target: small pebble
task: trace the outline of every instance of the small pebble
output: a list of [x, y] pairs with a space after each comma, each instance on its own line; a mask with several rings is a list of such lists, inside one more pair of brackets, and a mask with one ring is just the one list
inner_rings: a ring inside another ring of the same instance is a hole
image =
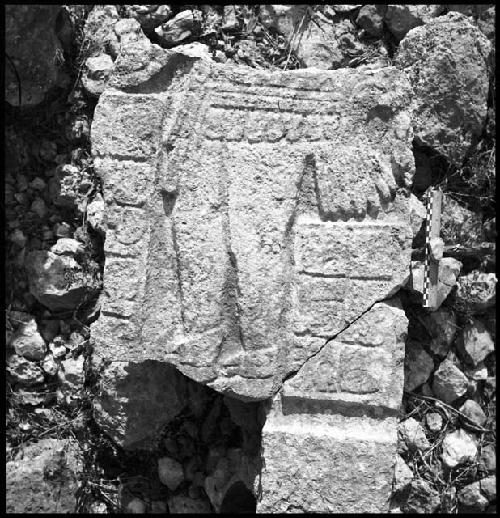
[[425, 415], [425, 417], [427, 426], [430, 431], [435, 433], [440, 432], [443, 426], [443, 419], [441, 415], [439, 413], [435, 412], [431, 412]]

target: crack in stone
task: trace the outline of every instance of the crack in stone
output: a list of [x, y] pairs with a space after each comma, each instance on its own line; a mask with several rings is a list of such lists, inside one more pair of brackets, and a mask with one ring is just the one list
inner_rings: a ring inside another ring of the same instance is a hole
[[381, 299], [378, 299], [357, 317], [339, 331], [334, 335], [329, 338], [327, 338], [325, 342], [319, 349], [304, 360], [299, 368], [289, 373], [283, 378], [282, 382], [282, 386], [287, 381], [291, 379], [298, 374], [305, 364], [318, 355], [329, 343], [337, 338], [340, 334], [344, 332], [348, 329], [367, 313], [378, 303], [389, 301], [391, 299], [396, 296], [399, 290], [394, 293]]

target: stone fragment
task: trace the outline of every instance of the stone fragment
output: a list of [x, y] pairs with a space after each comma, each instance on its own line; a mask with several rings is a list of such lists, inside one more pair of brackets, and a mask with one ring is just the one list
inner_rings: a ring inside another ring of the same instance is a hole
[[93, 201], [87, 206], [87, 219], [92, 228], [98, 231], [103, 234], [105, 233], [104, 215], [105, 209], [105, 205], [104, 200], [100, 194], [97, 194]]
[[144, 514], [146, 511], [146, 506], [143, 500], [138, 498], [134, 498], [127, 504], [126, 509], [127, 513], [134, 514]]
[[169, 512], [174, 514], [181, 513], [204, 514], [211, 514], [212, 510], [209, 502], [205, 499], [195, 499], [191, 498], [181, 495], [174, 495], [168, 499], [168, 506]]
[[444, 245], [442, 239], [438, 237], [434, 238], [431, 238], [428, 245], [429, 247], [430, 254], [433, 260], [438, 261], [442, 260], [443, 256]]
[[402, 40], [411, 29], [427, 23], [440, 14], [443, 10], [443, 6], [437, 5], [388, 5], [385, 14], [385, 21], [389, 30], [398, 41]]
[[381, 36], [384, 28], [384, 16], [388, 7], [384, 5], [365, 5], [360, 9], [355, 22], [370, 35], [376, 37]]
[[401, 456], [397, 454], [396, 459], [394, 477], [394, 483], [393, 488], [394, 492], [401, 492], [405, 491], [408, 486], [411, 482], [413, 478], [413, 473]]
[[99, 287], [94, 280], [88, 277], [77, 262], [71, 256], [61, 256], [49, 251], [36, 250], [28, 254], [26, 261], [26, 267], [29, 275], [30, 293], [41, 303], [52, 311], [59, 311], [73, 309], [83, 300], [84, 296], [93, 294]]
[[43, 199], [42, 199], [38, 197], [36, 198], [35, 198], [31, 205], [31, 211], [37, 215], [40, 219], [44, 219], [46, 217], [47, 213], [47, 208]]
[[144, 31], [151, 31], [169, 19], [171, 15], [172, 11], [171, 7], [168, 5], [126, 5], [126, 11], [129, 17], [135, 18], [140, 24]]
[[84, 249], [82, 244], [74, 239], [68, 238], [60, 238], [51, 248], [51, 252], [58, 255], [67, 255], [72, 256], [83, 253]]
[[456, 313], [452, 310], [445, 307], [441, 307], [436, 311], [428, 313], [424, 316], [424, 323], [428, 332], [429, 332], [432, 337], [429, 343], [429, 347], [433, 353], [443, 358], [447, 355], [454, 340], [458, 327], [456, 321]]
[[491, 353], [495, 350], [495, 346], [490, 334], [483, 322], [474, 318], [469, 323], [465, 325], [457, 341], [457, 346], [458, 350], [465, 361], [474, 366], [476, 366], [486, 358]]
[[37, 442], [24, 446], [15, 460], [8, 461], [6, 467], [6, 513], [38, 514], [51, 513], [76, 513], [77, 492], [83, 471], [83, 462], [82, 455], [77, 441], [72, 439], [43, 439]]
[[436, 433], [440, 432], [443, 426], [443, 419], [440, 413], [436, 412], [430, 412], [425, 415], [426, 424], [428, 428], [431, 432]]
[[479, 481], [480, 487], [482, 492], [489, 502], [493, 502], [496, 498], [497, 494], [496, 487], [496, 474], [488, 477], [484, 478]]
[[69, 357], [61, 361], [61, 368], [58, 372], [59, 380], [64, 391], [72, 396], [76, 397], [81, 396], [85, 376], [84, 373], [84, 359], [82, 354], [76, 358]]
[[49, 343], [49, 349], [55, 358], [58, 359], [65, 356], [67, 351], [65, 344], [66, 343], [65, 341], [62, 337], [58, 336], [59, 337], [55, 337], [53, 341]]
[[466, 432], [462, 429], [459, 429], [454, 432], [447, 434], [443, 441], [443, 451], [442, 458], [445, 465], [449, 468], [454, 468], [459, 465], [473, 461], [477, 453], [477, 445], [475, 440]]
[[165, 485], [172, 491], [176, 490], [179, 485], [184, 481], [184, 477], [183, 468], [181, 464], [177, 461], [169, 457], [163, 457], [158, 460], [158, 473], [160, 481]]
[[488, 379], [488, 371], [487, 367], [483, 362], [479, 362], [475, 367], [470, 368], [466, 368], [464, 371], [467, 377], [475, 381], [480, 381]]
[[476, 481], [460, 489], [457, 494], [457, 498], [460, 511], [468, 513], [475, 512], [483, 512], [488, 504], [488, 499], [482, 494], [481, 489], [480, 481]]
[[44, 382], [44, 375], [42, 370], [39, 365], [16, 354], [7, 356], [7, 370], [18, 384], [25, 386], [31, 386]]
[[[489, 82], [489, 65], [491, 45], [485, 36], [464, 16], [455, 12], [451, 12], [446, 15], [437, 17], [423, 26], [413, 29], [400, 44], [396, 58], [396, 65], [405, 70], [414, 88], [417, 105], [414, 122], [415, 137], [417, 144], [427, 146], [438, 152], [454, 164], [460, 165], [474, 140], [481, 134], [486, 119]], [[388, 7], [388, 14], [392, 11]]]
[[481, 450], [479, 460], [479, 468], [482, 473], [486, 474], [495, 473], [496, 471], [496, 452], [494, 444], [486, 444], [481, 446]]
[[119, 41], [114, 29], [115, 25], [119, 22], [120, 18], [116, 5], [111, 5], [95, 5], [90, 12], [85, 20], [84, 33], [85, 40], [89, 42], [89, 47], [92, 52], [91, 56], [95, 56], [104, 53], [108, 54], [115, 59], [119, 53], [120, 47]]
[[398, 439], [401, 445], [402, 451], [408, 451], [413, 452], [418, 450], [423, 452], [429, 448], [430, 444], [425, 434], [425, 432], [421, 424], [412, 417], [411, 417], [401, 422], [398, 427]]
[[236, 18], [235, 6], [231, 5], [226, 5], [228, 6], [224, 6], [223, 12], [222, 25], [222, 29], [229, 30], [233, 30], [238, 28], [238, 22]]
[[472, 247], [476, 246], [484, 241], [484, 232], [482, 226], [482, 219], [480, 214], [475, 213], [463, 206], [450, 196], [446, 194], [443, 194], [442, 206], [441, 225], [440, 233], [445, 245], [455, 245], [459, 244], [465, 247]]
[[195, 19], [193, 15], [193, 11], [188, 9], [180, 12], [173, 18], [154, 30], [160, 39], [161, 44], [168, 48], [176, 45], [180, 43], [184, 40], [190, 37], [195, 29]]
[[[394, 293], [406, 278], [412, 237], [407, 196], [397, 192], [397, 185], [410, 187], [413, 170], [410, 91], [403, 75], [390, 66], [380, 70], [296, 71], [278, 73], [226, 66], [161, 49], [142, 40], [124, 47], [106, 91], [101, 97], [93, 120], [92, 141], [96, 170], [103, 180], [106, 209], [105, 286], [101, 317], [95, 326], [96, 348], [111, 361], [141, 362], [148, 359], [174, 364], [184, 374], [223, 393], [248, 400], [264, 399], [276, 392], [285, 377], [376, 302]], [[162, 99], [171, 94], [158, 78], [163, 74], [173, 74], [168, 90], [184, 100], [167, 109]], [[182, 129], [199, 123], [203, 129], [198, 151], [191, 153], [193, 134]], [[344, 358], [378, 358], [379, 351], [349, 349]], [[344, 385], [362, 386], [362, 375], [354, 368], [344, 375]], [[208, 91], [211, 105], [205, 112], [197, 105]], [[275, 96], [284, 97], [276, 113]], [[352, 112], [353, 102], [363, 113]], [[199, 170], [200, 161], [206, 164], [206, 171]], [[166, 109], [171, 123], [162, 117]], [[317, 183], [319, 200], [312, 187]]]
[[15, 335], [11, 345], [15, 350], [17, 354], [23, 356], [29, 360], [40, 360], [44, 357], [46, 349], [46, 345], [44, 340], [38, 331], [38, 327], [35, 318], [31, 317], [29, 321], [24, 323], [21, 323]]
[[98, 98], [103, 92], [114, 67], [114, 63], [111, 57], [106, 52], [98, 55], [87, 58], [85, 65], [85, 71], [82, 77], [82, 83], [86, 91], [91, 95]]
[[415, 479], [410, 484], [410, 488], [407, 500], [402, 507], [402, 511], [405, 513], [409, 513], [430, 514], [434, 513], [440, 504], [440, 500], [438, 491], [432, 487], [430, 483], [422, 479]]
[[459, 368], [449, 359], [445, 359], [439, 366], [434, 375], [434, 379], [432, 387], [438, 398], [447, 403], [451, 403], [463, 395], [467, 392], [468, 382], [467, 378]]
[[[62, 70], [64, 59], [61, 44], [56, 34], [57, 19], [62, 9], [62, 5], [7, 5], [5, 13], [5, 53], [10, 58], [5, 60], [5, 100], [13, 106], [34, 106], [42, 102], [47, 94], [52, 88], [67, 84], [67, 77]], [[31, 35], [27, 39], [26, 34]]]
[[53, 355], [50, 351], [45, 357], [42, 363], [42, 368], [44, 372], [50, 376], [54, 376], [57, 374], [59, 367], [58, 363], [55, 360]]
[[473, 313], [480, 313], [495, 305], [496, 301], [496, 289], [497, 279], [496, 274], [473, 271], [467, 275], [459, 277], [456, 295], [456, 299], [459, 304], [468, 310]]
[[487, 418], [479, 404], [475, 401], [470, 399], [466, 400], [459, 410], [473, 423], [479, 426], [481, 426], [485, 423]]
[[404, 389], [411, 392], [428, 380], [434, 369], [434, 362], [432, 358], [424, 349], [421, 343], [409, 339], [406, 343], [405, 366], [405, 378]]
[[24, 234], [21, 229], [15, 229], [13, 233], [9, 236], [10, 241], [12, 242], [21, 248], [24, 248], [26, 244], [27, 238]]
[[108, 365], [99, 361], [99, 356], [94, 354], [92, 370], [99, 373], [98, 393], [93, 403], [94, 416], [100, 428], [125, 449], [134, 449], [151, 446], [151, 440], [162, 427], [181, 412], [187, 401], [185, 382], [183, 378], [172, 366], [158, 362], [148, 361], [140, 363], [126, 362], [114, 362]]
[[69, 224], [64, 222], [55, 225], [55, 232], [57, 237], [60, 238], [69, 238], [72, 234], [71, 228]]
[[[435, 307], [429, 309], [432, 311], [438, 309], [448, 296], [455, 285], [462, 266], [461, 262], [451, 257], [445, 257], [439, 262], [438, 273], [437, 294]], [[424, 273], [424, 266], [423, 262], [417, 261], [411, 261], [411, 274], [408, 285], [409, 289], [421, 295], [423, 293]]]

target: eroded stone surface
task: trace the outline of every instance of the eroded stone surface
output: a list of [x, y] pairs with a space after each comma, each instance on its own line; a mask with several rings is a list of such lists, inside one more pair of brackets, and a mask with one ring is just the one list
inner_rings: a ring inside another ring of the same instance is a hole
[[415, 168], [411, 151], [410, 88], [402, 73], [391, 67], [374, 70], [264, 72], [191, 58], [140, 41], [124, 47], [115, 64], [115, 71], [97, 105], [92, 131], [95, 166], [104, 181], [107, 223], [105, 281], [106, 300], [94, 334], [98, 353], [112, 362], [156, 360], [173, 364], [184, 374], [219, 391], [246, 399], [263, 399], [276, 393], [287, 373], [298, 370], [307, 359], [375, 303], [393, 293], [407, 278], [412, 236], [407, 190]]
[[394, 299], [387, 303], [378, 303], [308, 361], [296, 375], [285, 382], [281, 394], [276, 397], [262, 432], [264, 465], [259, 482], [262, 488], [262, 495], [258, 505], [258, 512], [367, 512], [386, 511], [391, 488], [397, 443], [396, 418], [402, 395], [404, 343], [407, 321], [399, 302]]

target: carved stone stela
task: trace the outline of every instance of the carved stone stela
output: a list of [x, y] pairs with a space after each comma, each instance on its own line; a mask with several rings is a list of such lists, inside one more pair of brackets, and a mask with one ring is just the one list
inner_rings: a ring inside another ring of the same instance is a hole
[[[218, 64], [166, 51], [138, 49], [132, 45], [122, 50], [112, 78], [97, 107], [91, 134], [96, 168], [103, 180], [107, 213], [105, 295], [100, 318], [95, 327], [96, 352], [111, 363], [154, 360], [174, 365], [181, 373], [220, 392], [246, 400], [275, 399], [263, 431], [262, 496], [257, 509], [273, 512], [307, 508], [307, 503], [294, 503], [294, 493], [311, 494], [324, 505], [310, 511], [384, 510], [395, 452], [395, 413], [401, 400], [406, 318], [396, 298], [389, 300], [408, 275], [412, 239], [408, 189], [413, 173], [410, 86], [396, 68], [327, 71], [308, 69], [285, 72], [272, 72]], [[295, 473], [293, 465], [300, 458], [316, 475]], [[357, 479], [348, 479], [357, 469]]]

